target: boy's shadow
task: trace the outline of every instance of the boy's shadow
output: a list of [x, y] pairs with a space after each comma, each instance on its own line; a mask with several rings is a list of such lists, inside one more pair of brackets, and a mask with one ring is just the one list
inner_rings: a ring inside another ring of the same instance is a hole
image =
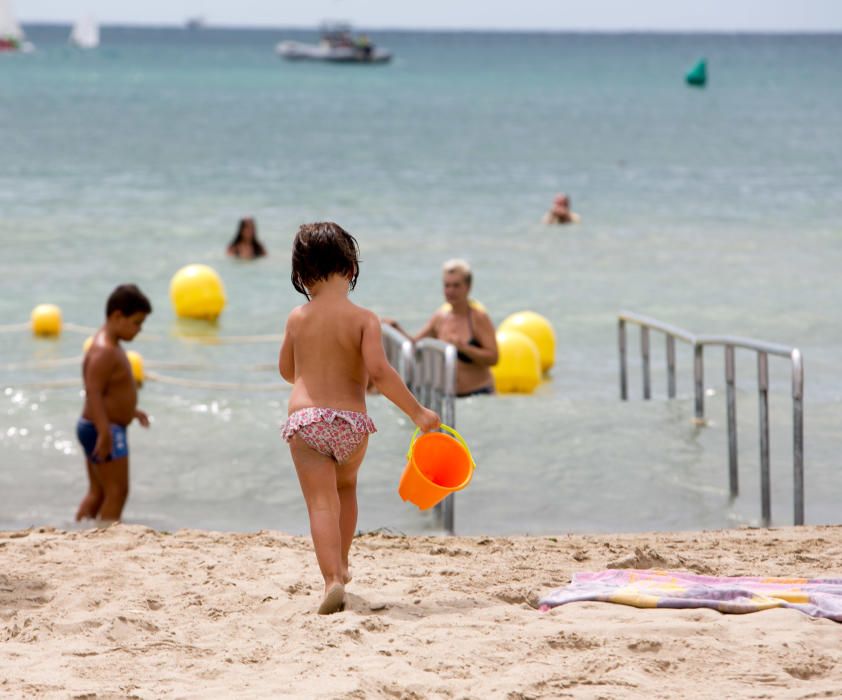
[[52, 599], [47, 595], [48, 585], [45, 580], [33, 577], [24, 577], [0, 573], [0, 617], [10, 616], [18, 611], [37, 608], [47, 603]]

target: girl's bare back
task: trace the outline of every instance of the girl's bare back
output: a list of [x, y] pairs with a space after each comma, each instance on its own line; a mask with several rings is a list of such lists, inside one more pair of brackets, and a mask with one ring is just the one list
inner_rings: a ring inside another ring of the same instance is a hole
[[324, 294], [291, 312], [287, 325], [287, 333], [291, 334], [294, 363], [294, 384], [288, 407], [290, 413], [302, 408], [321, 407], [362, 412], [366, 411], [365, 394], [368, 377], [362, 354], [362, 341], [365, 325], [372, 313], [355, 305], [345, 297]]

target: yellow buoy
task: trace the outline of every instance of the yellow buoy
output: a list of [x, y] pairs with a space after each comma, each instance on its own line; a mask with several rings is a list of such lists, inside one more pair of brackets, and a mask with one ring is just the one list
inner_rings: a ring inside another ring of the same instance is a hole
[[499, 393], [531, 393], [537, 387], [541, 380], [541, 367], [539, 351], [534, 342], [526, 335], [516, 330], [499, 330], [496, 335], [499, 354], [499, 361], [491, 370], [494, 377], [496, 389]]
[[142, 356], [137, 352], [133, 350], [130, 350], [126, 352], [132, 370], [132, 374], [138, 386], [142, 386], [145, 378], [144, 369], [144, 364]]
[[42, 304], [35, 307], [31, 313], [31, 326], [33, 334], [37, 336], [59, 336], [61, 332], [62, 322], [61, 312], [58, 306], [51, 304]]
[[92, 336], [88, 336], [83, 343], [83, 355], [87, 354], [88, 351], [93, 343], [94, 339], [94, 337]]
[[[482, 303], [478, 301], [473, 299], [469, 299], [468, 303], [470, 308], [485, 312], [487, 312], [486, 307]], [[452, 310], [452, 306], [449, 302], [445, 302], [439, 307], [439, 311], [447, 312]]]
[[222, 311], [226, 302], [226, 297], [222, 282], [218, 274], [211, 268], [205, 265], [193, 264], [181, 268], [173, 277], [170, 284], [170, 297], [176, 314], [180, 317], [215, 321]]
[[515, 330], [520, 332], [532, 339], [539, 351], [542, 373], [547, 371], [555, 364], [555, 335], [551, 324], [546, 318], [537, 313], [530, 311], [523, 311], [508, 316], [500, 325], [499, 330]]

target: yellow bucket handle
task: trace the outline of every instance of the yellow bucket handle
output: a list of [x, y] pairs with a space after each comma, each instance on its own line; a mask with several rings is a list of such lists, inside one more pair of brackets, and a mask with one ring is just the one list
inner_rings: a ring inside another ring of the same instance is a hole
[[[470, 449], [462, 436], [453, 428], [442, 423], [441, 422], [440, 428], [450, 433], [465, 449], [474, 468], [476, 468], [476, 464], [472, 456]], [[416, 428], [411, 439], [409, 449], [406, 455], [407, 459], [411, 459], [412, 447], [420, 432], [420, 428]]]

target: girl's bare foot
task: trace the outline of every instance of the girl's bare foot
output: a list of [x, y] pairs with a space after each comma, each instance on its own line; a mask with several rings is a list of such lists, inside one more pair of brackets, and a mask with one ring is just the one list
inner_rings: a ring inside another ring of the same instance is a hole
[[333, 583], [326, 591], [324, 597], [318, 610], [318, 614], [325, 615], [335, 613], [344, 609], [344, 585], [341, 583]]

